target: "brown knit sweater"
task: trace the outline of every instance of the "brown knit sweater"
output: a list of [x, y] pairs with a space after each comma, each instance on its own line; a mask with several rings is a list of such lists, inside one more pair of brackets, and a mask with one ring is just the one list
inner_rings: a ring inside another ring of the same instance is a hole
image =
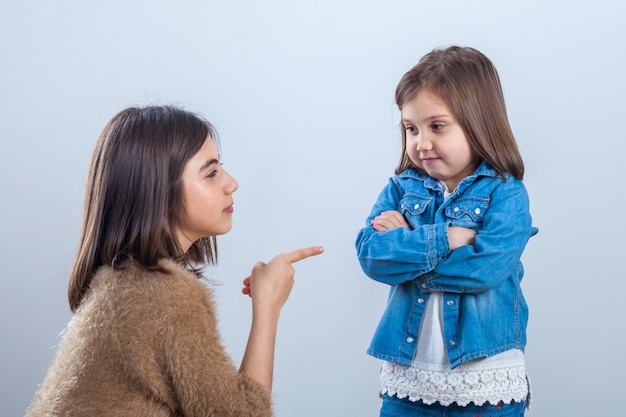
[[271, 394], [262, 387], [240, 374], [226, 353], [217, 330], [216, 316], [211, 293], [194, 275], [168, 259], [161, 264], [171, 273], [147, 272], [132, 264], [120, 272], [106, 266], [98, 271], [84, 299], [65, 330], [56, 358], [27, 413], [27, 417], [46, 416], [132, 416], [136, 417], [195, 416], [272, 416]]

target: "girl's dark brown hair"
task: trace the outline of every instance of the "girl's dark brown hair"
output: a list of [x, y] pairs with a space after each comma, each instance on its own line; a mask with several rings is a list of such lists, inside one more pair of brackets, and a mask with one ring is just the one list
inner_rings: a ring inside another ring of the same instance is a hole
[[[396, 90], [396, 103], [401, 111], [404, 104], [411, 100], [421, 91], [428, 91], [443, 100], [463, 130], [473, 150], [478, 157], [486, 161], [503, 177], [507, 173], [518, 179], [523, 179], [524, 165], [508, 120], [504, 98], [498, 74], [493, 64], [485, 55], [473, 48], [452, 46], [444, 49], [436, 49], [427, 54], [401, 78]], [[395, 172], [398, 174], [408, 168], [422, 171], [412, 163], [406, 152], [406, 131], [402, 128], [402, 155]]]
[[113, 117], [104, 128], [95, 146], [87, 182], [82, 234], [69, 282], [68, 297], [71, 310], [76, 311], [90, 285], [94, 273], [102, 264], [122, 268], [130, 260], [149, 270], [159, 270], [158, 261], [164, 258], [176, 258], [193, 270], [195, 264], [217, 262], [217, 248], [214, 236], [197, 240], [185, 254], [176, 240], [176, 231], [183, 212], [183, 189], [181, 177], [186, 162], [197, 153], [207, 139], [212, 140], [218, 146], [216, 132], [210, 123], [196, 114], [171, 106], [129, 107]]

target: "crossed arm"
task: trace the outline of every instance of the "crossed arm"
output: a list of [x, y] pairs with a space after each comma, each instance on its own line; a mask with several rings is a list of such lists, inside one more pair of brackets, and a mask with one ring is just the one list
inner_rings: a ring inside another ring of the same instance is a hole
[[[372, 225], [375, 230], [379, 232], [383, 232], [397, 228], [404, 227], [410, 229], [410, 226], [402, 214], [395, 210], [388, 210], [375, 217], [372, 221]], [[467, 245], [473, 245], [475, 240], [476, 233], [474, 230], [467, 228], [450, 226], [448, 229], [448, 242], [451, 250], [457, 249], [459, 247]]]

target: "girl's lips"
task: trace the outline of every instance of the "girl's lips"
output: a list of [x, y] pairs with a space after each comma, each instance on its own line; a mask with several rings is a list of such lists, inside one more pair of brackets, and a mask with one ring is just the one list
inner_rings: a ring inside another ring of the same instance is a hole
[[422, 163], [426, 164], [430, 164], [435, 162], [440, 158], [423, 158], [422, 161]]
[[229, 213], [233, 213], [234, 209], [232, 205], [228, 207], [224, 210], [224, 212]]

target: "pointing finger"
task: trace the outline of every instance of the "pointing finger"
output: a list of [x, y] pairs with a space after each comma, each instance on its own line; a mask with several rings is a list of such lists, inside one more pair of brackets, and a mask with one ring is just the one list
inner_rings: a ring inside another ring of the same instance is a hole
[[282, 258], [289, 263], [294, 263], [309, 257], [318, 255], [324, 252], [323, 247], [319, 246], [311, 246], [313, 247], [302, 248], [276, 256]]

